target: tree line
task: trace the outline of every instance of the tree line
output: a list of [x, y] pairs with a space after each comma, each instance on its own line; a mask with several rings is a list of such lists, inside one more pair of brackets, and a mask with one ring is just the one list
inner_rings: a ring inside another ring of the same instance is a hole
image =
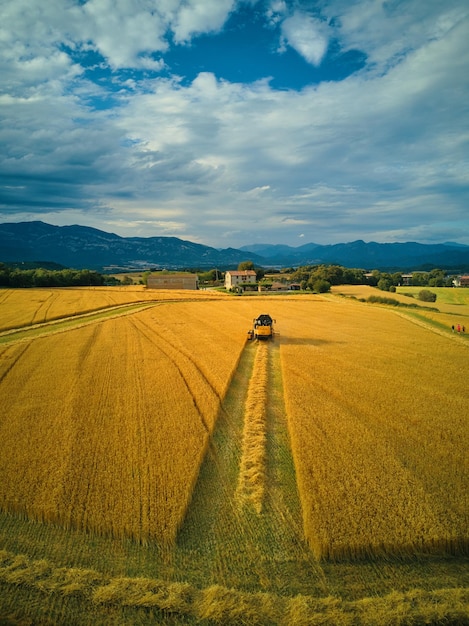
[[[362, 269], [348, 268], [337, 265], [311, 265], [283, 271], [290, 272], [290, 280], [300, 283], [301, 288], [321, 292], [328, 291], [332, 285], [355, 284], [363, 284], [372, 286], [384, 291], [396, 292], [396, 287], [404, 284], [403, 274], [399, 272], [392, 273], [375, 270], [369, 273]], [[407, 280], [406, 284], [410, 286], [435, 287], [452, 287], [452, 276], [447, 276], [445, 270], [434, 269], [428, 272], [415, 272]]]
[[[376, 287], [383, 291], [395, 291], [397, 287], [403, 284], [403, 275], [399, 272], [392, 273], [375, 270], [369, 273], [362, 269], [344, 267], [337, 265], [309, 265], [296, 268], [285, 268], [271, 273], [289, 274], [290, 282], [299, 283], [302, 290], [310, 290], [321, 293], [329, 291], [332, 285], [355, 284], [365, 284]], [[80, 286], [100, 286], [106, 284], [132, 284], [132, 279], [121, 281], [116, 278], [103, 275], [95, 271], [84, 269], [78, 270], [66, 268], [60, 269], [49, 269], [44, 267], [22, 268], [0, 263], [0, 287], [57, 287]], [[452, 277], [447, 275], [444, 270], [434, 269], [428, 272], [415, 272], [406, 284], [411, 286], [434, 287], [452, 287]], [[204, 272], [198, 271], [200, 283], [221, 284], [224, 273], [216, 268]], [[253, 269], [256, 273], [256, 280], [261, 281], [267, 272], [264, 268], [255, 267], [253, 261], [246, 261], [238, 265], [238, 270]], [[143, 275], [142, 283], [146, 285], [146, 279], [151, 272], [147, 271]]]
[[22, 269], [15, 267], [10, 267], [0, 262], [0, 286], [5, 287], [17, 288], [40, 287], [58, 287], [81, 286], [99, 286], [105, 284], [105, 277], [97, 272], [85, 269], [79, 270], [69, 269], [53, 270], [42, 268]]

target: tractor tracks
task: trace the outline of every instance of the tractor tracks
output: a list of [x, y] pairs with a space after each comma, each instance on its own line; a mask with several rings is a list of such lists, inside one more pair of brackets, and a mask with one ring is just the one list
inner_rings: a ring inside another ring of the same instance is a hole
[[[13, 356], [8, 364], [3, 371], [0, 371], [0, 384], [6, 378], [9, 373], [13, 368], [25, 354], [28, 350], [30, 348], [30, 344], [27, 344]], [[8, 347], [6, 351], [0, 354], [0, 364], [2, 359], [8, 359], [8, 351], [12, 348]]]
[[130, 323], [154, 348], [165, 356], [171, 363], [178, 373], [187, 391], [191, 398], [201, 422], [203, 429], [209, 437], [212, 430], [207, 422], [205, 415], [197, 399], [197, 395], [195, 391], [198, 385], [194, 383], [194, 377], [186, 374], [180, 366], [181, 356], [186, 360], [202, 379], [206, 385], [216, 397], [217, 401], [221, 402], [220, 395], [206, 376], [202, 371], [188, 352], [176, 346], [147, 323], [137, 319], [130, 319]]

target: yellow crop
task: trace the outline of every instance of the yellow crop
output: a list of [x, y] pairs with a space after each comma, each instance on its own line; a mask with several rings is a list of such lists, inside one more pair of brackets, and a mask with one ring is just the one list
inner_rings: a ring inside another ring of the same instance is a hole
[[184, 515], [220, 404], [244, 344], [245, 330], [242, 316], [228, 327], [222, 321], [230, 315], [225, 303], [214, 302], [211, 309], [206, 303], [169, 304], [137, 314], [2, 348], [0, 352], [0, 438], [2, 450], [0, 457], [0, 500], [2, 508], [42, 520], [116, 536], [131, 536], [142, 542], [150, 538], [171, 542]]
[[[132, 303], [153, 301], [158, 302], [170, 300], [187, 299], [188, 291], [166, 290], [149, 290], [137, 285], [129, 287], [93, 287], [89, 288], [79, 287], [54, 288], [10, 289], [0, 289], [0, 332], [5, 330], [41, 324], [66, 317], [73, 316]], [[195, 291], [190, 293], [191, 300], [204, 299], [220, 299], [220, 293], [209, 291]]]
[[[343, 299], [301, 297], [225, 298], [201, 293], [184, 302], [174, 292], [146, 311], [0, 348], [0, 504], [2, 509], [63, 525], [121, 537], [172, 542], [183, 519], [222, 401], [242, 351], [251, 319], [264, 310], [277, 318], [285, 400], [306, 539], [316, 556], [333, 558], [466, 549], [469, 508], [466, 494], [469, 477], [466, 388], [467, 348], [460, 337], [438, 335], [389, 310]], [[266, 376], [268, 344], [258, 346], [251, 387], [246, 390], [245, 424], [237, 495], [261, 512], [265, 486], [265, 408], [270, 392]]]
[[468, 514], [467, 486], [469, 480], [467, 410], [467, 392], [464, 380], [468, 355], [466, 346], [416, 325], [389, 310], [346, 302], [324, 302], [283, 309], [282, 329], [288, 328], [288, 336], [281, 348], [285, 395], [300, 496], [303, 508], [305, 534], [316, 556], [336, 558], [421, 551], [459, 551], [468, 547]]
[[[78, 320], [64, 307], [60, 316], [72, 315], [66, 323], [50, 324], [46, 313], [40, 329], [1, 336], [0, 355], [0, 614], [36, 622], [127, 624], [185, 620], [259, 624], [331, 624], [466, 623], [469, 605], [467, 566], [469, 504], [466, 493], [469, 482], [466, 374], [468, 338], [436, 328], [406, 312], [332, 295], [308, 295], [228, 297], [214, 293], [156, 293], [148, 304]], [[245, 342], [252, 318], [266, 312], [278, 320], [274, 343]], [[125, 296], [132, 303], [139, 290], [127, 290]], [[72, 293], [63, 289], [55, 305]]]

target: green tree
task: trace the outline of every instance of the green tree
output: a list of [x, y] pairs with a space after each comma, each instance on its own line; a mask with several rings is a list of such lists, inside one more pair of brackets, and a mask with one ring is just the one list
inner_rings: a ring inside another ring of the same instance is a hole
[[331, 283], [323, 279], [319, 279], [315, 280], [312, 286], [313, 291], [317, 293], [325, 293], [330, 291], [331, 287]]
[[426, 286], [428, 282], [428, 274], [423, 272], [416, 272], [412, 274], [411, 284], [414, 286]]
[[439, 269], [434, 269], [429, 272], [427, 285], [431, 287], [441, 287], [445, 286], [446, 280], [446, 276], [444, 271]]
[[254, 264], [253, 262], [248, 260], [249, 261], [244, 261], [239, 263], [238, 267], [238, 271], [253, 270], [254, 270]]
[[1, 263], [0, 264], [0, 286], [9, 286], [10, 284], [10, 270], [5, 264]]
[[378, 289], [382, 290], [383, 291], [389, 291], [391, 287], [392, 286], [393, 286], [391, 277], [389, 275], [383, 274], [382, 274], [377, 284]]
[[217, 276], [217, 272], [218, 273], [216, 269], [211, 269], [210, 271], [204, 272], [198, 274], [199, 282], [202, 283], [207, 283], [216, 281]]
[[392, 284], [395, 286], [399, 286], [402, 284], [403, 280], [402, 273], [398, 272], [396, 272], [391, 275]]
[[255, 268], [256, 274], [256, 281], [259, 281], [263, 279], [265, 275], [265, 270], [262, 268]]
[[293, 282], [299, 282], [300, 284], [304, 282], [306, 283], [309, 279], [313, 270], [317, 269], [317, 266], [302, 266], [292, 273], [290, 277]]
[[371, 276], [368, 277], [367, 281], [370, 286], [377, 286], [379, 281], [381, 277], [381, 272], [378, 270], [374, 270], [371, 272]]

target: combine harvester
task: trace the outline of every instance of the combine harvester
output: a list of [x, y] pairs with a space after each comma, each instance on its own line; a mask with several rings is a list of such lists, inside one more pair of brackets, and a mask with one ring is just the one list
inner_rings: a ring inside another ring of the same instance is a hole
[[262, 314], [253, 320], [253, 329], [248, 330], [248, 340], [264, 340], [273, 339], [274, 335], [273, 325], [275, 322], [270, 315], [266, 314]]

